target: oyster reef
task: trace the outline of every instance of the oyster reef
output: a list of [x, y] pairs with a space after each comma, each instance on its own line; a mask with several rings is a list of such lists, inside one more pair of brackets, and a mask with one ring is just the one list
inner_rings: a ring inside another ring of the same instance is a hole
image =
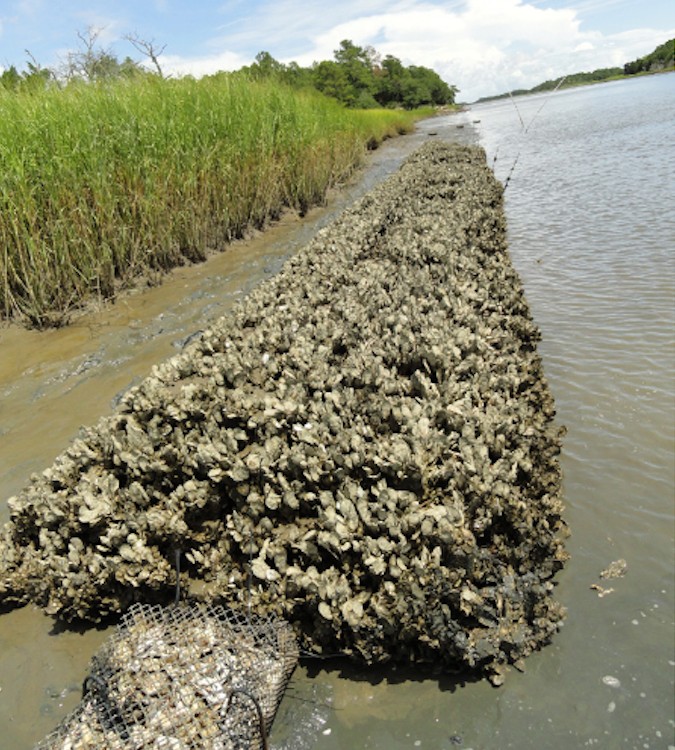
[[480, 148], [430, 142], [413, 154], [398, 172], [358, 202], [213, 327], [193, 338], [180, 354], [155, 367], [149, 377], [125, 395], [114, 413], [82, 432], [56, 461], [9, 501], [10, 519], [0, 537], [0, 600], [19, 604], [31, 601], [62, 619], [97, 621], [138, 601], [169, 601], [176, 580], [175, 551], [181, 551], [181, 587], [187, 597], [245, 605], [261, 615], [276, 613], [292, 623], [305, 649], [324, 654], [344, 653], [365, 661], [431, 662], [446, 668], [482, 671], [499, 684], [505, 664], [518, 662], [553, 636], [564, 614], [553, 596], [552, 578], [565, 559], [559, 462], [561, 432], [536, 348], [539, 336], [508, 254], [502, 192]]

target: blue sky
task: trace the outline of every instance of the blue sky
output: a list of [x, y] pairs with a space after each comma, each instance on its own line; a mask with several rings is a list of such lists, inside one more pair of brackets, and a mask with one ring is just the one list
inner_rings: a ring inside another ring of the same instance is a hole
[[563, 74], [622, 64], [651, 51], [654, 47], [675, 36], [675, 0], [329, 0], [81, 0], [0, 0], [0, 68], [12, 64], [24, 69], [27, 49], [42, 65], [53, 67], [78, 45], [77, 33], [96, 27], [101, 44], [119, 57], [140, 57], [122, 37], [131, 32], [166, 47], [162, 58], [165, 69], [175, 75], [188, 73], [199, 75], [220, 70], [233, 70], [250, 63], [263, 49], [282, 62], [295, 61], [304, 66], [331, 57], [343, 38], [399, 58], [405, 65], [421, 65], [435, 69], [445, 81], [460, 88], [459, 100], [468, 101], [514, 88], [528, 87]]

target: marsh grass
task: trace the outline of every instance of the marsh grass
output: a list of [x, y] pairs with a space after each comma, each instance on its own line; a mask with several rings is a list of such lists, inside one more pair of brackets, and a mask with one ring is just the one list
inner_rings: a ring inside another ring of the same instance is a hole
[[137, 279], [192, 261], [201, 260], [252, 228], [261, 228], [288, 206], [301, 212], [324, 200], [327, 190], [347, 177], [363, 160], [366, 150], [387, 137], [413, 128], [414, 115], [402, 111], [351, 111], [318, 94], [287, 89], [272, 83], [253, 83], [240, 76], [223, 74], [204, 79], [122, 81], [103, 86], [79, 85], [22, 94], [0, 91], [0, 317], [20, 319], [37, 327], [63, 324], [71, 311], [94, 297], [110, 299]]

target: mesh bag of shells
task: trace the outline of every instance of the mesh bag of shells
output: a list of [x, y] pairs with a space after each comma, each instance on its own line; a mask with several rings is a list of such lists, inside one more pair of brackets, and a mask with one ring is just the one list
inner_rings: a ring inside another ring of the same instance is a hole
[[504, 669], [547, 642], [558, 629], [564, 610], [554, 598], [554, 576], [566, 560], [559, 455], [562, 434], [537, 349], [539, 335], [508, 253], [502, 191], [480, 148], [431, 141], [410, 156], [401, 169], [361, 199], [223, 317], [126, 394], [113, 413], [81, 433], [61, 456], [9, 501], [10, 519], [0, 538], [0, 601], [34, 602], [58, 618], [94, 620], [125, 610], [133, 601], [165, 601], [175, 586], [174, 549], [183, 551], [182, 589], [205, 601], [244, 602], [260, 615], [274, 613], [292, 624], [303, 648], [318, 654], [342, 653], [364, 662], [422, 662], [485, 673], [499, 683]]
[[134, 604], [123, 617], [117, 629], [92, 659], [84, 697], [73, 712], [65, 718], [58, 728], [37, 746], [36, 750], [196, 750], [263, 750], [268, 747], [267, 738], [284, 690], [299, 657], [295, 636], [287, 623], [273, 618], [253, 618], [221, 606], [187, 606], [163, 607], [155, 605]]

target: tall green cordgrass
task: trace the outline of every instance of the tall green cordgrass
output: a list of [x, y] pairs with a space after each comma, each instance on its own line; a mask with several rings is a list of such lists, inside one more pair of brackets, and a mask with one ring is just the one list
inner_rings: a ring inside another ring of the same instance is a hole
[[240, 76], [223, 74], [204, 79], [121, 81], [104, 86], [78, 85], [32, 93], [0, 92], [0, 317], [20, 319], [37, 327], [62, 324], [70, 312], [94, 296], [108, 300], [137, 278], [203, 258], [253, 227], [262, 227], [287, 207], [302, 211], [323, 200], [328, 189], [342, 180], [360, 164], [367, 148], [387, 137], [412, 129], [415, 116], [401, 111], [351, 111], [318, 94], [284, 88], [275, 83], [251, 82]]

